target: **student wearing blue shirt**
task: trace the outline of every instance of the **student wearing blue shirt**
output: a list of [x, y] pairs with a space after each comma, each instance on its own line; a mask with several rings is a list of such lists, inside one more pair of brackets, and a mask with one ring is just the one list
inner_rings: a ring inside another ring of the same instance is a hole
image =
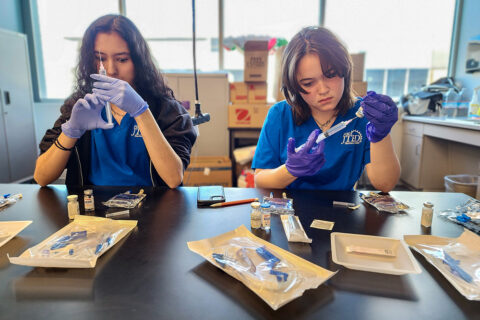
[[[279, 102], [270, 109], [262, 129], [252, 164], [255, 171], [255, 185], [261, 188], [284, 188], [338, 190], [351, 190], [365, 168], [368, 176], [374, 187], [385, 192], [392, 190], [399, 178], [400, 168], [389, 133], [398, 118], [398, 112], [395, 103], [387, 96], [370, 92], [363, 99], [355, 99], [351, 86], [351, 77], [352, 63], [347, 50], [334, 34], [327, 29], [320, 27], [306, 27], [295, 35], [287, 46], [283, 56], [282, 67], [282, 90], [287, 100]], [[320, 133], [343, 121], [353, 118], [361, 105], [365, 117], [355, 119], [344, 129], [317, 144], [315, 141]], [[295, 148], [305, 143], [304, 147], [296, 152]]]
[[[79, 61], [76, 71], [76, 85], [74, 93], [68, 98], [60, 109], [61, 115], [52, 128], [47, 131], [40, 145], [41, 154], [37, 160], [34, 178], [40, 185], [44, 186], [56, 180], [67, 167], [66, 185], [167, 186], [173, 188], [179, 186], [182, 182], [184, 170], [189, 165], [191, 149], [196, 139], [196, 135], [190, 116], [175, 98], [171, 89], [166, 85], [162, 76], [153, 62], [146, 42], [134, 24], [122, 15], [107, 15], [97, 19], [87, 28], [81, 44]], [[107, 101], [110, 102], [113, 119], [113, 124], [108, 124], [104, 108]], [[106, 70], [107, 76], [97, 74], [101, 61]]]

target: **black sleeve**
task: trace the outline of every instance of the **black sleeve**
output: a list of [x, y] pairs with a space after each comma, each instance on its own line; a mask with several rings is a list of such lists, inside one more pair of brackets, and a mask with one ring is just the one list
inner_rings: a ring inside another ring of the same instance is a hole
[[182, 161], [184, 170], [187, 168], [190, 162], [190, 154], [197, 137], [190, 115], [188, 113], [178, 101], [170, 99], [163, 102], [159, 109], [156, 120], [163, 134], [173, 149], [175, 151]]

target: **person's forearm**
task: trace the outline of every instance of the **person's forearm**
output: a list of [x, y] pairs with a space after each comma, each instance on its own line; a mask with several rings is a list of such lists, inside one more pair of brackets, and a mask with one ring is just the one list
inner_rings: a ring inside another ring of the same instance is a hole
[[[71, 151], [65, 151], [60, 149], [53, 144], [45, 153], [38, 157], [36, 164], [34, 175], [34, 179], [39, 185], [44, 186], [56, 180], [62, 173], [65, 168], [71, 153]], [[77, 139], [71, 138], [61, 133], [58, 140], [62, 146], [69, 149], [74, 147]]]
[[259, 188], [269, 188], [282, 189], [286, 187], [298, 178], [289, 173], [284, 165], [282, 165], [277, 168], [273, 169], [255, 169], [255, 186]]
[[170, 145], [164, 136], [149, 109], [135, 118], [145, 143], [149, 155], [159, 176], [161, 177], [170, 188], [174, 188], [180, 185], [183, 179], [183, 165], [181, 160]]
[[373, 186], [380, 191], [387, 192], [391, 191], [395, 186], [400, 176], [400, 165], [394, 150], [392, 141], [390, 135], [389, 135], [382, 140], [376, 143], [371, 143], [370, 156], [371, 163], [367, 167], [367, 174]]

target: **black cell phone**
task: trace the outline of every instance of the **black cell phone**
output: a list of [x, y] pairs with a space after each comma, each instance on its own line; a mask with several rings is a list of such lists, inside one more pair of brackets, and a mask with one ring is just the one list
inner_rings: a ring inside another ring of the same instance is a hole
[[197, 199], [197, 206], [200, 207], [211, 206], [209, 205], [217, 203], [221, 202], [225, 202], [225, 199], [224, 190], [223, 186], [199, 186], [198, 188]]

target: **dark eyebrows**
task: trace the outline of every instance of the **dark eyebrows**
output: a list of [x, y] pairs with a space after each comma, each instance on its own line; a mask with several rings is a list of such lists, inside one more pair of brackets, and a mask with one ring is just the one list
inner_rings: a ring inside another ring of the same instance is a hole
[[[114, 56], [121, 56], [126, 55], [130, 56], [130, 53], [128, 52], [118, 52], [120, 53], [115, 53]], [[101, 52], [95, 50], [94, 53], [97, 55], [106, 55], [105, 53]]]

